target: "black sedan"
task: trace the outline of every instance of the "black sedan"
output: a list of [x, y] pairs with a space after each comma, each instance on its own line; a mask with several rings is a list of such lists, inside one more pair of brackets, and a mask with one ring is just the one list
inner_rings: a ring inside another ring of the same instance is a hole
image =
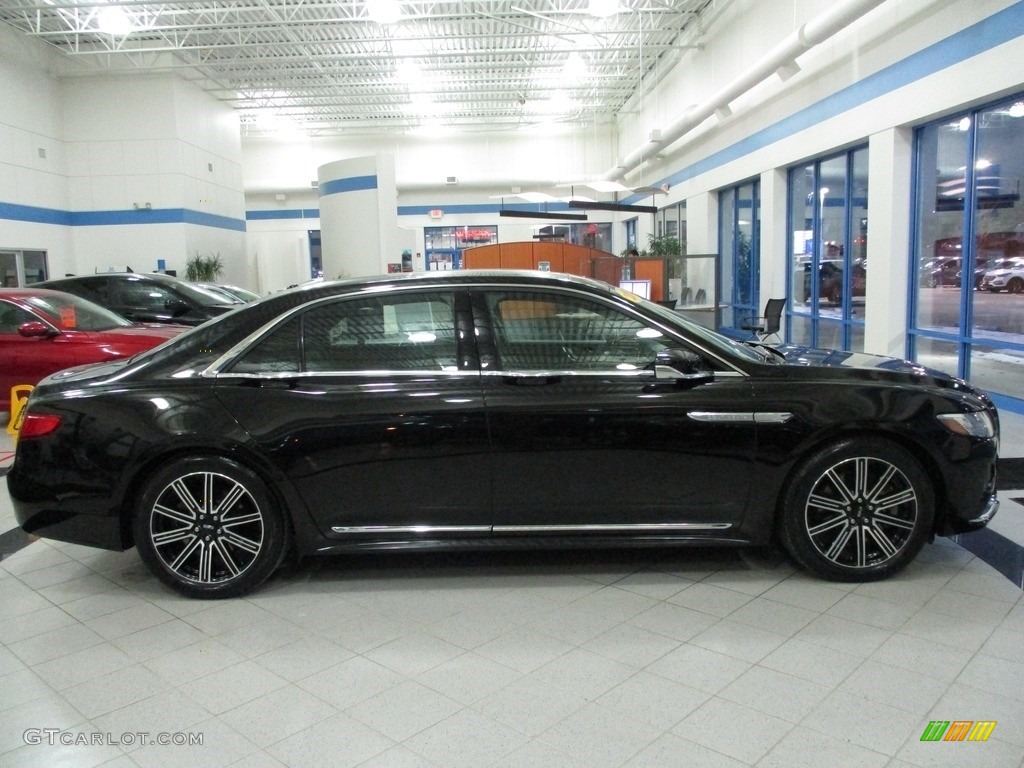
[[234, 309], [239, 302], [225, 296], [162, 273], [141, 273], [127, 272], [91, 274], [54, 279], [37, 284], [38, 287], [67, 292], [89, 300], [118, 314], [133, 322], [168, 323], [194, 326]]
[[43, 381], [31, 395], [8, 482], [18, 521], [30, 534], [117, 550], [135, 545], [158, 578], [185, 595], [204, 598], [236, 596], [263, 582], [290, 551], [298, 555], [405, 549], [781, 543], [803, 567], [830, 580], [861, 581], [883, 578], [903, 568], [931, 537], [977, 529], [994, 515], [998, 417], [990, 398], [962, 381], [903, 361], [864, 355], [737, 343], [686, 321], [673, 311], [602, 283], [550, 273], [465, 271], [322, 283], [272, 296], [193, 329], [167, 345], [127, 360], [60, 373]]

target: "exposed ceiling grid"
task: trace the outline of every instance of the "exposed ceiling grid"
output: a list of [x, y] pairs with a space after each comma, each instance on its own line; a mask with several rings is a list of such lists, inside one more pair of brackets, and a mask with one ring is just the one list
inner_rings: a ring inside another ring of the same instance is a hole
[[[288, 131], [319, 135], [358, 132], [430, 130], [503, 130], [546, 124], [580, 127], [611, 122], [664, 56], [701, 44], [701, 17], [713, 7], [717, 13], [728, 0], [620, 0], [607, 17], [592, 14], [588, 0], [477, 0], [469, 2], [422, 2], [415, 0], [202, 0], [162, 3], [131, 0], [6, 0], [0, 4], [0, 21], [59, 49], [70, 59], [66, 74], [109, 72], [176, 72], [240, 112], [245, 132], [253, 136]], [[392, 24], [371, 19], [375, 2], [392, 2], [399, 17]]]

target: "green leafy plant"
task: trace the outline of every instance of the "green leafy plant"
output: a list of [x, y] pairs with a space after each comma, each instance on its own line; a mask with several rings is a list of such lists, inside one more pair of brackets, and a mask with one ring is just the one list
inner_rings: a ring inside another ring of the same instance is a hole
[[677, 237], [668, 235], [664, 235], [657, 237], [652, 234], [648, 236], [648, 246], [644, 254], [651, 257], [662, 257], [679, 256], [681, 253], [681, 243]]
[[214, 281], [224, 272], [224, 265], [219, 253], [204, 255], [197, 252], [186, 261], [185, 279], [194, 282], [209, 282]]
[[[656, 236], [649, 233], [648, 238], [647, 248], [637, 251], [636, 256], [640, 258], [663, 258], [677, 256], [681, 255], [681, 243], [677, 237], [668, 235]], [[631, 247], [621, 251], [620, 257], [626, 257], [630, 256]]]

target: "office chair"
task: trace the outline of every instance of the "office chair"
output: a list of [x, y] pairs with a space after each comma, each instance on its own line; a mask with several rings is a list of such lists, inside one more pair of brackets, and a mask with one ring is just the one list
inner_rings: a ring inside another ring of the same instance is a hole
[[753, 316], [741, 319], [740, 328], [753, 334], [758, 340], [763, 341], [774, 335], [780, 343], [781, 341], [779, 334], [781, 327], [781, 317], [786, 302], [786, 298], [776, 298], [767, 300], [763, 316]]

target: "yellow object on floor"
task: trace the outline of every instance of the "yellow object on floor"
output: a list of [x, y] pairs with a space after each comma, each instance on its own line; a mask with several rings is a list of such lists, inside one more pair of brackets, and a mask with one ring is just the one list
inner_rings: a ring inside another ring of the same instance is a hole
[[29, 394], [34, 388], [32, 385], [16, 385], [11, 388], [10, 397], [10, 418], [6, 430], [16, 441], [25, 407], [27, 405]]

